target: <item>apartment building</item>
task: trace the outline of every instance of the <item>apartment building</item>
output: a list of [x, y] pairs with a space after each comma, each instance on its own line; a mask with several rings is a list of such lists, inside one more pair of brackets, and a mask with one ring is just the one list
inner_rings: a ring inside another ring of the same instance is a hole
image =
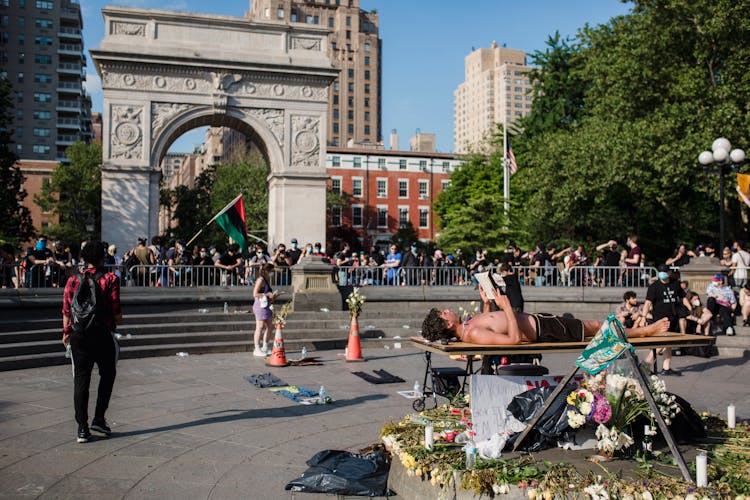
[[437, 217], [432, 209], [435, 197], [449, 185], [452, 173], [463, 161], [453, 154], [400, 151], [371, 148], [341, 148], [329, 147], [326, 156], [326, 168], [329, 175], [328, 189], [337, 194], [346, 193], [350, 196], [347, 207], [333, 209], [330, 215], [328, 232], [335, 228], [345, 226], [355, 230], [363, 243], [376, 237], [391, 236], [406, 222], [411, 222], [421, 241], [432, 241], [438, 236]]
[[381, 40], [379, 36], [379, 18], [376, 11], [365, 12], [359, 6], [359, 0], [252, 0], [248, 16], [252, 19], [271, 22], [302, 23], [320, 26], [331, 30], [328, 40], [328, 54], [334, 67], [340, 69], [339, 77], [332, 83], [329, 92], [329, 107], [327, 137], [328, 145], [342, 147], [353, 144], [382, 142], [381, 117], [381, 87], [382, 63]]
[[454, 92], [454, 152], [459, 153], [481, 150], [486, 140], [495, 130], [498, 123], [511, 123], [521, 117], [530, 114], [532, 101], [531, 87], [527, 74], [531, 69], [526, 63], [526, 55], [523, 51], [498, 46], [494, 41], [489, 49], [483, 48], [472, 51], [465, 59], [465, 79]]
[[33, 197], [50, 178], [58, 163], [66, 161], [65, 149], [77, 141], [91, 142], [92, 138], [91, 100], [83, 88], [86, 64], [83, 44], [81, 7], [76, 0], [0, 0], [0, 70], [9, 80], [14, 90], [13, 131], [12, 138], [22, 171], [26, 178], [24, 186], [28, 194], [24, 204], [30, 209], [35, 228], [42, 230], [54, 221], [49, 214], [43, 214], [33, 202]]

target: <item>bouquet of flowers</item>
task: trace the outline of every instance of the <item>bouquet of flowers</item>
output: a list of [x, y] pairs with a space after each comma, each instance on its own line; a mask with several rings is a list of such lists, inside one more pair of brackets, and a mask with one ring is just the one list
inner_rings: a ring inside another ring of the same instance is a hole
[[279, 311], [274, 311], [274, 316], [273, 321], [274, 325], [284, 327], [286, 323], [286, 319], [288, 315], [291, 310], [291, 302], [287, 302], [281, 307]]
[[[572, 428], [579, 428], [592, 421], [598, 425], [596, 432], [597, 447], [600, 451], [610, 454], [633, 445], [633, 440], [625, 431], [638, 417], [643, 416], [653, 419], [649, 406], [638, 383], [634, 378], [605, 370], [587, 378], [576, 391], [570, 393], [566, 401], [568, 405], [567, 415], [568, 423]], [[666, 393], [666, 387], [663, 381], [655, 376], [651, 376], [649, 386], [662, 416], [668, 424], [679, 411], [679, 407], [675, 402], [675, 397]]]
[[346, 300], [347, 305], [349, 309], [350, 318], [354, 318], [359, 316], [367, 298], [359, 293], [359, 288], [355, 287], [352, 293], [350, 293]]

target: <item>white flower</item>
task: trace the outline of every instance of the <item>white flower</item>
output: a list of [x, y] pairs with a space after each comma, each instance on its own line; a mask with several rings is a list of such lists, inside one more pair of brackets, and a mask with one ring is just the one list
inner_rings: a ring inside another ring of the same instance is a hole
[[623, 393], [624, 390], [628, 383], [628, 378], [621, 375], [613, 374], [608, 374], [606, 378], [606, 392], [613, 395], [618, 396]]
[[605, 486], [601, 484], [594, 484], [585, 488], [584, 490], [587, 494], [591, 496], [592, 500], [609, 500], [609, 495], [605, 488]]
[[651, 493], [647, 490], [646, 490], [642, 492], [641, 495], [642, 500], [653, 500], [653, 497]]
[[508, 494], [510, 493], [510, 489], [508, 484], [503, 484], [501, 485], [495, 484], [492, 485], [493, 493], [496, 495], [504, 494]]
[[568, 423], [572, 428], [578, 428], [585, 424], [585, 417], [576, 411], [572, 410], [567, 411]]
[[580, 405], [580, 413], [585, 416], [587, 416], [591, 413], [592, 409], [592, 404], [588, 402], [582, 402]]

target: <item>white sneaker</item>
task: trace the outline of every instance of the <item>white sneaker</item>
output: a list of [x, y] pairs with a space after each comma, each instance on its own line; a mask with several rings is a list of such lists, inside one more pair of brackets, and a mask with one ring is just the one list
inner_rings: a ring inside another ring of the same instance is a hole
[[263, 342], [260, 348], [260, 350], [264, 353], [268, 353], [268, 344], [267, 342]]
[[731, 326], [726, 329], [726, 335], [729, 336], [734, 336], [735, 334], [733, 327], [732, 328]]
[[253, 356], [258, 357], [266, 357], [266, 353], [265, 353], [260, 349], [256, 347], [254, 350], [253, 355]]

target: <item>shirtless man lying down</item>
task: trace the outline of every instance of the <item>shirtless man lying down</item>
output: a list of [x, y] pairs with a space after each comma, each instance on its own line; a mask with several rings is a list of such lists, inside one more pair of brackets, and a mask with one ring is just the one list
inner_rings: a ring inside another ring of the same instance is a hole
[[[462, 323], [457, 314], [450, 310], [431, 309], [422, 325], [422, 336], [429, 341], [449, 340], [454, 337], [464, 342], [485, 345], [516, 345], [531, 342], [575, 342], [591, 340], [600, 328], [603, 322], [592, 320], [582, 320], [540, 313], [534, 314], [514, 313], [507, 296], [496, 294], [495, 303], [501, 309], [490, 313], [490, 303], [480, 286], [480, 293], [483, 303], [483, 312], [467, 321]], [[649, 325], [624, 330], [629, 338], [650, 336], [668, 331], [669, 320], [665, 318]]]

